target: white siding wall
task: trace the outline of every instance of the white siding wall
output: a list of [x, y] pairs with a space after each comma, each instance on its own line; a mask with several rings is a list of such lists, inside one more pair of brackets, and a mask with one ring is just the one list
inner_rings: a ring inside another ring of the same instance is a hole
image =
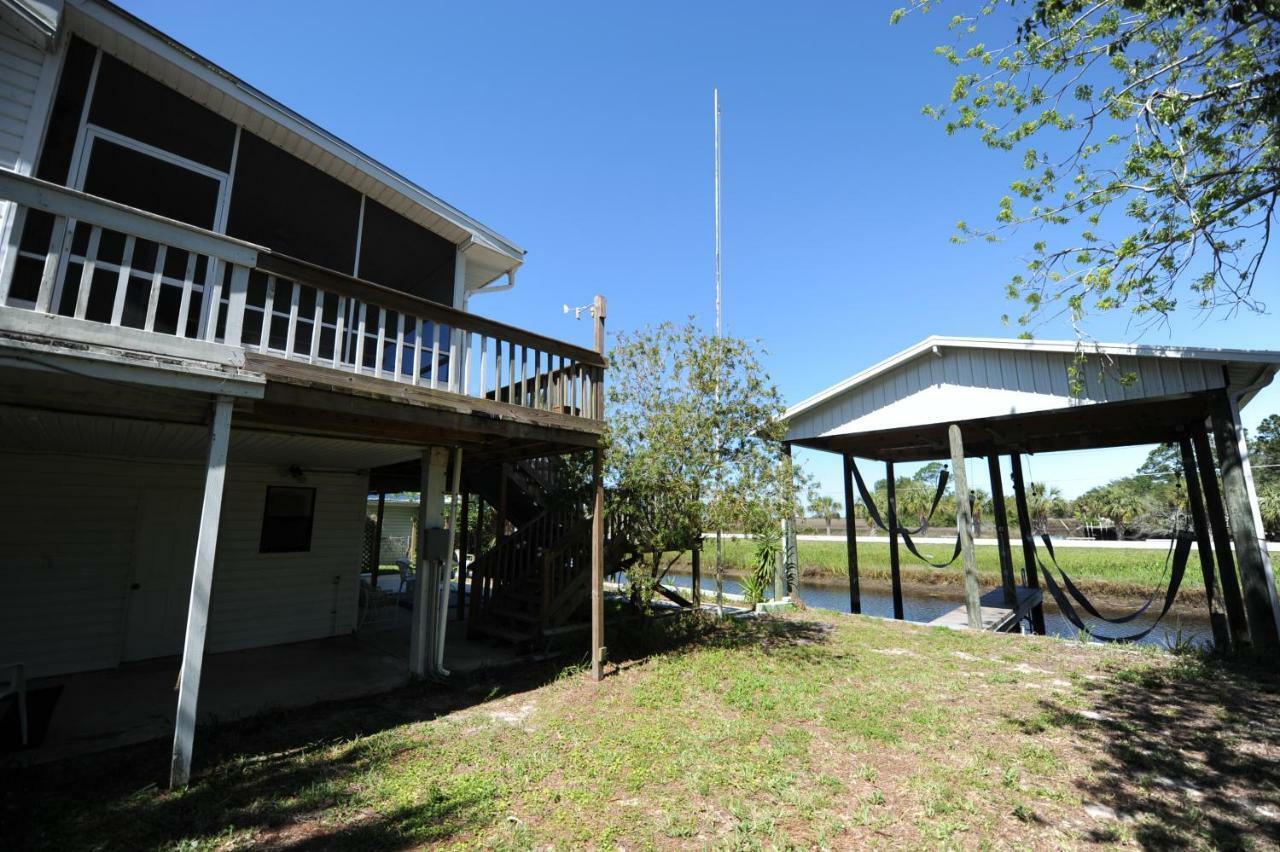
[[14, 37], [8, 27], [0, 27], [0, 167], [12, 170], [17, 165], [34, 111], [41, 117], [44, 110], [34, 110], [37, 90], [45, 55], [41, 50]]
[[[175, 488], [197, 492], [202, 486], [203, 466], [189, 463], [122, 460], [97, 457], [0, 453], [0, 661], [24, 661], [34, 676], [107, 667], [119, 664], [125, 632], [138, 513], [142, 496], [150, 490]], [[367, 474], [307, 473], [307, 485], [318, 489], [311, 552], [295, 554], [259, 554], [258, 545], [266, 485], [297, 485], [274, 466], [230, 465], [215, 570], [207, 650], [216, 652], [351, 633], [355, 625], [363, 510], [368, 484]]]

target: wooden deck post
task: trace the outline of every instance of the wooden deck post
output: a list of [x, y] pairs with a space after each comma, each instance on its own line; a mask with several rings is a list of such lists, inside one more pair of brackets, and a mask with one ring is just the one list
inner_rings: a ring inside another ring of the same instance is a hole
[[1226, 617], [1218, 596], [1213, 550], [1210, 538], [1207, 515], [1200, 486], [1191, 440], [1184, 434], [1179, 437], [1179, 445], [1187, 491], [1188, 504], [1192, 518], [1207, 599], [1207, 605], [1216, 648], [1221, 651], [1229, 650], [1231, 646], [1230, 634]]
[[957, 511], [957, 528], [962, 550], [967, 621], [970, 628], [976, 630], [982, 629], [981, 609], [976, 560], [972, 531], [972, 515], [962, 435], [959, 425], [951, 424], [948, 429]]
[[857, 461], [849, 454], [845, 452], [842, 457], [844, 496], [846, 527], [846, 548], [850, 601], [850, 613], [860, 614], [861, 610], [856, 529], [856, 504], [854, 498], [853, 466]]
[[1208, 515], [1208, 522], [1214, 545], [1219, 579], [1223, 595], [1223, 600], [1233, 646], [1238, 648], [1249, 641], [1248, 627], [1221, 492], [1205, 425], [1202, 421], [1192, 424], [1191, 438]]
[[1006, 505], [1004, 497], [1002, 473], [998, 455], [994, 452], [987, 457], [992, 500], [992, 504], [1001, 572], [1002, 589], [1006, 605], [1012, 608], [1017, 608], [1017, 585], [1014, 573]]
[[1257, 499], [1252, 480], [1248, 451], [1236, 401], [1224, 392], [1212, 396], [1210, 408], [1222, 472], [1223, 488], [1229, 522], [1242, 582], [1244, 603], [1247, 614], [1251, 641], [1255, 649], [1266, 652], [1280, 651], [1280, 603], [1277, 599], [1274, 575], [1267, 551]]
[[178, 698], [169, 782], [172, 789], [184, 787], [189, 783], [195, 729], [197, 720], [199, 692], [222, 499], [224, 490], [233, 401], [231, 397], [220, 396], [216, 399], [209, 435], [209, 444], [199, 529], [194, 560], [183, 653], [178, 684]]
[[[1038, 568], [1031, 519], [1026, 494], [1025, 482], [1019, 453], [1010, 453], [1012, 479], [1014, 488], [1015, 502], [1023, 551], [1026, 582], [1030, 588], [1039, 588]], [[1033, 630], [1037, 635], [1045, 635], [1046, 631], [1042, 602], [1033, 607], [1031, 615]]]
[[379, 578], [381, 559], [381, 543], [383, 532], [386, 490], [379, 490], [375, 524], [375, 535], [371, 555], [370, 584], [371, 590], [377, 590]]
[[429, 530], [442, 528], [444, 524], [443, 509], [446, 471], [449, 461], [449, 450], [444, 447], [430, 447], [422, 453], [420, 484], [419, 523], [419, 541], [416, 564], [410, 648], [410, 672], [420, 677], [434, 672], [438, 637], [439, 604], [437, 570], [427, 563]]
[[[591, 563], [591, 632], [592, 678], [598, 682], [602, 679], [605, 650], [603, 589], [605, 532], [604, 527], [605, 497], [603, 477], [604, 453], [600, 446], [593, 451], [593, 493]], [[594, 344], [597, 352], [603, 354], [605, 350], [605, 325], [607, 305], [604, 296], [596, 295], [593, 302], [593, 315], [595, 322]], [[602, 374], [594, 396], [595, 418], [600, 421], [604, 419], [604, 391]]]
[[459, 564], [458, 591], [457, 596], [457, 617], [460, 622], [466, 618], [467, 593], [467, 561], [469, 546], [469, 492], [464, 486], [461, 501]]
[[701, 540], [693, 543], [691, 550], [691, 600], [694, 608], [701, 608], [701, 590], [700, 586], [701, 578]]
[[487, 579], [482, 569], [484, 565], [480, 558], [485, 552], [482, 544], [485, 525], [485, 502], [481, 495], [477, 493], [477, 517], [475, 527], [475, 553], [476, 559], [472, 567], [471, 586], [468, 604], [467, 619], [467, 638], [475, 638], [479, 635], [478, 630], [483, 607], [486, 599], [485, 590]]
[[898, 541], [898, 532], [899, 528], [896, 495], [895, 469], [893, 461], [886, 461], [887, 493], [887, 524], [889, 528], [889, 546], [892, 594], [894, 618], [900, 620], [904, 619], [904, 611], [900, 571], [900, 559]]
[[[790, 513], [782, 520], [782, 548], [775, 562], [773, 600], [780, 601], [788, 592], [787, 571], [789, 567], [793, 568], [798, 582], [799, 572], [795, 517]], [[785, 457], [790, 461], [792, 453], [791, 446], [784, 443], [781, 448]]]

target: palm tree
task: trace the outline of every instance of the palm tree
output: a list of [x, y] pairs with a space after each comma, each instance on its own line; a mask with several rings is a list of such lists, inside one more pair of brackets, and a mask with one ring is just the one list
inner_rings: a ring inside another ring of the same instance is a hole
[[1106, 495], [1102, 504], [1098, 507], [1099, 513], [1110, 519], [1115, 526], [1117, 540], [1123, 540], [1125, 535], [1125, 525], [1143, 514], [1145, 507], [1141, 501], [1134, 495], [1118, 489], [1114, 489]]
[[970, 493], [971, 510], [974, 526], [974, 537], [981, 537], [982, 533], [982, 523], [983, 513], [985, 509], [989, 504], [990, 496], [987, 492], [979, 488], [971, 488]]
[[832, 519], [841, 517], [840, 505], [832, 497], [824, 495], [815, 495], [810, 498], [809, 512], [812, 517], [818, 517], [824, 519], [828, 536], [832, 534]]

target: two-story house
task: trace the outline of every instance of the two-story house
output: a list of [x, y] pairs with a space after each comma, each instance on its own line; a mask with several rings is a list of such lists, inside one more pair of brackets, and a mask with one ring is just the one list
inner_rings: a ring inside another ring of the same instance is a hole
[[[469, 477], [507, 489], [539, 479], [526, 460], [594, 450], [598, 507], [603, 376], [603, 300], [597, 300], [597, 347], [582, 348], [468, 313], [471, 295], [512, 285], [525, 254], [517, 245], [106, 0], [3, 0], [0, 4], [0, 561], [0, 664], [18, 663], [30, 680], [170, 657], [179, 673], [176, 695], [161, 712], [176, 713], [172, 783], [187, 783], [204, 656], [351, 634], [358, 623], [366, 502], [371, 491], [410, 490], [422, 493], [408, 660], [416, 675], [442, 674], [450, 568], [457, 550], [444, 516]], [[505, 585], [534, 589], [524, 610], [503, 610], [509, 619], [560, 625], [591, 596], [592, 641], [598, 673], [601, 639], [602, 513], [550, 520], [534, 501], [470, 581], [479, 618]]]

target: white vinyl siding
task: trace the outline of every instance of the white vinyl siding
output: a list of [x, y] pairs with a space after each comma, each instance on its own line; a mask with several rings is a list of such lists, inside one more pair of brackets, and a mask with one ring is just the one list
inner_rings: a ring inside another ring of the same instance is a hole
[[[34, 677], [118, 665], [124, 643], [141, 497], [153, 490], [175, 489], [198, 494], [203, 482], [203, 466], [186, 462], [160, 462], [31, 453], [0, 453], [0, 634], [0, 661], [22, 661]], [[368, 487], [367, 474], [307, 473], [305, 485], [317, 488], [311, 551], [305, 553], [258, 554], [266, 485], [297, 485], [279, 466], [233, 464], [229, 468], [214, 575], [207, 650], [217, 652], [351, 633], [355, 626], [363, 509]], [[174, 567], [190, 576], [190, 561]]]
[[17, 39], [4, 30], [0, 30], [0, 167], [14, 169], [18, 164], [36, 100], [36, 94], [45, 56], [38, 48]]

